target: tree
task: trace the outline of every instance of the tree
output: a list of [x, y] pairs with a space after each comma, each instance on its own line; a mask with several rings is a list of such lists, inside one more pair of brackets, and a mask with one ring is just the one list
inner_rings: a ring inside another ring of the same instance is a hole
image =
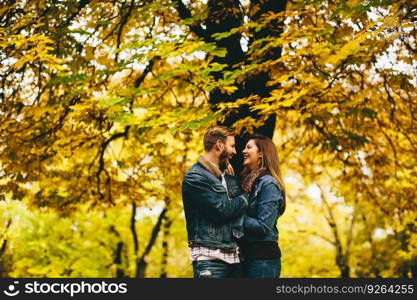
[[[218, 122], [235, 128], [239, 134], [255, 131], [272, 137], [274, 132], [283, 166], [303, 175], [306, 184], [323, 181], [334, 187], [347, 205], [355, 205], [355, 228], [361, 232], [364, 221], [372, 228], [387, 230], [401, 254], [399, 264], [383, 269], [402, 276], [411, 276], [415, 270], [416, 170], [416, 131], [415, 122], [416, 102], [416, 10], [412, 1], [274, 1], [183, 1], [173, 0], [100, 2], [102, 1], [59, 1], [9, 1], [0, 12], [1, 39], [0, 108], [0, 191], [4, 198], [20, 199], [32, 207], [54, 208], [63, 215], [69, 215], [85, 204], [93, 209], [113, 207], [152, 206], [159, 201], [180, 210], [179, 189], [183, 173], [201, 151], [201, 134], [206, 126]], [[363, 251], [358, 240], [353, 242], [352, 251]], [[384, 251], [374, 246], [375, 259]], [[363, 219], [371, 210], [373, 218]], [[241, 168], [238, 157], [234, 168]]]

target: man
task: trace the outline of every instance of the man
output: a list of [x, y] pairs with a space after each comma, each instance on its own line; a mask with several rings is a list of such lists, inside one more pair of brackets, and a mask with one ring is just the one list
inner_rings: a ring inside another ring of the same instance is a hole
[[232, 156], [236, 154], [234, 133], [231, 129], [221, 126], [215, 126], [208, 129], [204, 137], [204, 144], [205, 154], [200, 156], [197, 162], [185, 173], [182, 184], [182, 194], [185, 213], [190, 251], [190, 259], [193, 265], [194, 277], [217, 278], [240, 277], [240, 266], [239, 251], [236, 239], [243, 235], [242, 222], [242, 216], [248, 206], [248, 196], [242, 192], [235, 177], [225, 173], [226, 168], [230, 174], [232, 171], [229, 161]]

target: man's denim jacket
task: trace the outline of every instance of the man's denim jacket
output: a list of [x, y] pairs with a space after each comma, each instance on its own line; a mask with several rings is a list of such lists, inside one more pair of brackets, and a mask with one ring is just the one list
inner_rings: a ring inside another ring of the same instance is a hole
[[237, 239], [243, 236], [243, 216], [248, 206], [248, 198], [246, 194], [242, 194], [241, 190], [235, 177], [225, 174], [225, 177], [228, 188], [229, 198], [225, 188], [222, 184], [221, 177], [216, 177], [213, 173], [208, 171], [199, 161], [188, 170], [184, 176], [182, 184], [182, 195], [188, 234], [188, 242], [190, 247], [201, 245], [202, 246], [210, 247], [227, 250], [235, 250], [237, 246], [236, 238]]
[[250, 194], [250, 204], [243, 221], [244, 231], [244, 236], [242, 240], [246, 242], [259, 241], [277, 241], [278, 239], [277, 220], [280, 215], [280, 209], [283, 199], [283, 195], [276, 180], [270, 175], [264, 175], [257, 180]]

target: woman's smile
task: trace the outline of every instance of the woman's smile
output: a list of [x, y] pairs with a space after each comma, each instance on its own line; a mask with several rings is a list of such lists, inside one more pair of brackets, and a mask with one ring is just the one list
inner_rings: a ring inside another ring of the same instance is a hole
[[256, 168], [258, 166], [260, 157], [260, 153], [258, 148], [256, 145], [254, 140], [253, 139], [248, 141], [245, 148], [242, 152], [243, 156], [243, 165], [246, 166], [250, 167], [252, 169]]

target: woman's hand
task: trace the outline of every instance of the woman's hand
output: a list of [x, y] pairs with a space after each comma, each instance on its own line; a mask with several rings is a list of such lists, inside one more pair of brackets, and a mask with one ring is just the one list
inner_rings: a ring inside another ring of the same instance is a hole
[[225, 173], [226, 173], [232, 176], [235, 176], [235, 173], [233, 168], [231, 164], [229, 162], [225, 171]]

